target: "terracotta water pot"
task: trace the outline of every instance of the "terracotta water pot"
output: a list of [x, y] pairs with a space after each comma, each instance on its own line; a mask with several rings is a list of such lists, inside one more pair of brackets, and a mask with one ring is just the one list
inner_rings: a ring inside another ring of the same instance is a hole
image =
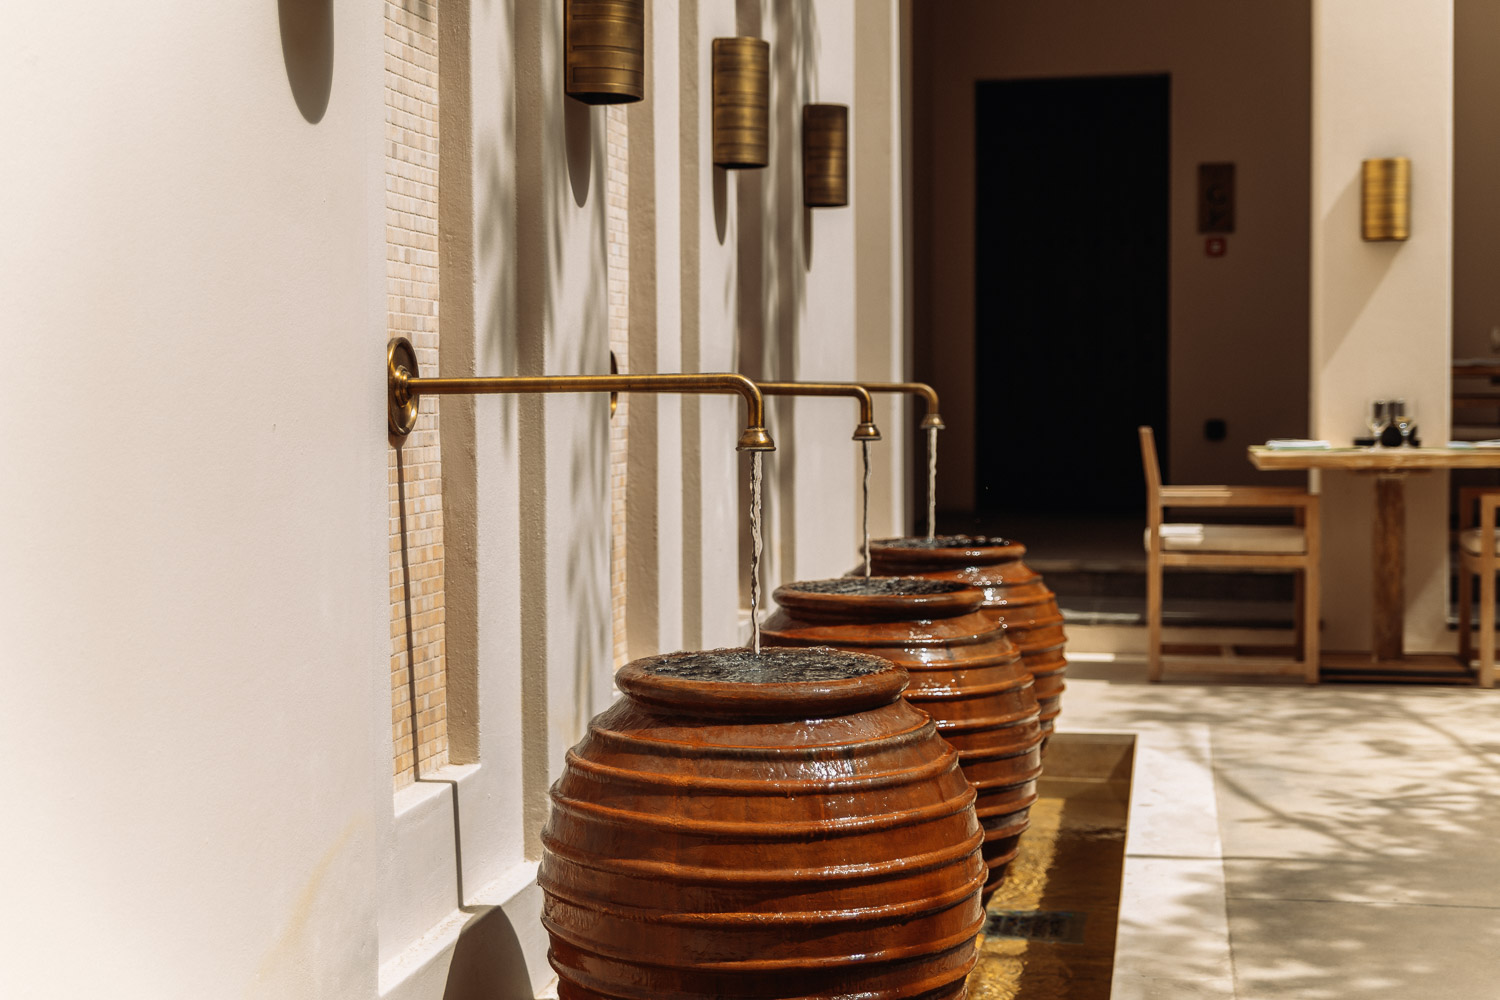
[[883, 575], [908, 575], [966, 583], [984, 590], [986, 609], [996, 615], [1022, 653], [1023, 662], [1035, 681], [1044, 735], [1050, 736], [1060, 712], [1066, 666], [1063, 618], [1052, 591], [1044, 585], [1042, 576], [1021, 562], [1027, 549], [1016, 541], [990, 536], [940, 535], [931, 541], [920, 536], [871, 541], [871, 571]]
[[958, 750], [965, 775], [978, 791], [977, 812], [985, 828], [986, 900], [1003, 878], [1027, 826], [1041, 768], [1041, 732], [1032, 680], [1020, 661], [1020, 654], [991, 614], [980, 611], [984, 596], [978, 589], [954, 582], [913, 578], [847, 577], [840, 579], [792, 583], [778, 588], [774, 595], [779, 607], [762, 628], [763, 643], [787, 646], [826, 646], [882, 656], [906, 669], [912, 678], [904, 697], [931, 716], [941, 734]]
[[563, 773], [553, 787], [538, 879], [561, 999], [697, 1000], [710, 998], [861, 997], [963, 998], [982, 920], [982, 830], [956, 755], [927, 716], [902, 700], [907, 671], [881, 658], [832, 650], [728, 649], [634, 660], [615, 675], [624, 698], [591, 721], [588, 736], [568, 753]]

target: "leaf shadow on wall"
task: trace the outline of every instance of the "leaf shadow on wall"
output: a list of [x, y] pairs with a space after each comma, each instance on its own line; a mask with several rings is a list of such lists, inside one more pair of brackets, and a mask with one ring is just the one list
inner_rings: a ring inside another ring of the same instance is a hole
[[309, 123], [317, 124], [325, 114], [330, 97], [334, 62], [334, 32], [332, 0], [278, 0], [279, 25], [284, 62], [289, 85], [300, 112]]
[[[765, 168], [736, 172], [736, 282], [724, 292], [735, 313], [739, 370], [755, 379], [794, 379], [809, 374], [798, 370], [798, 344], [807, 296], [812, 245], [811, 216], [802, 204], [800, 181], [800, 107], [818, 93], [820, 33], [815, 5], [794, 0], [736, 0], [737, 29], [741, 35], [773, 38], [771, 53], [770, 164]], [[774, 420], [778, 451], [766, 455], [762, 504], [765, 529], [773, 555], [763, 565], [763, 571], [778, 575], [796, 571], [796, 540], [791, 527], [797, 523], [796, 488], [798, 427], [794, 400], [783, 398], [770, 403], [769, 419]], [[749, 523], [748, 461], [741, 461], [740, 525]], [[750, 535], [741, 531], [740, 564], [749, 565]]]
[[[521, 691], [521, 774], [526, 850], [531, 857], [541, 853], [540, 833], [549, 813], [548, 791], [565, 748], [583, 737], [589, 718], [607, 703], [608, 677], [599, 667], [610, 664], [609, 511], [607, 395], [590, 393], [562, 396], [549, 406], [540, 394], [520, 395], [515, 404], [518, 536], [519, 668]], [[492, 185], [509, 198], [500, 215], [482, 215], [480, 245], [493, 248], [497, 265], [511, 271], [495, 300], [496, 318], [483, 335], [501, 357], [512, 357], [516, 374], [602, 374], [608, 372], [607, 290], [578, 276], [605, 274], [606, 252], [603, 238], [589, 244], [590, 262], [582, 262], [581, 227], [604, 233], [602, 117], [564, 94], [562, 64], [547, 56], [562, 49], [561, 24], [550, 1], [529, 0], [504, 5], [514, 27], [514, 77], [517, 99], [510, 104], [515, 160], [491, 167], [498, 178], [510, 170], [513, 180]], [[604, 510], [604, 530], [580, 530], [597, 519]]]

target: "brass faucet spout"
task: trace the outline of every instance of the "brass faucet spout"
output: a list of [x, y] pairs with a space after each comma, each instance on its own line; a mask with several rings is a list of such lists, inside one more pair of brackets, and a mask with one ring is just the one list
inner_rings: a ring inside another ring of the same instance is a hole
[[632, 392], [741, 395], [745, 402], [745, 426], [737, 444], [737, 451], [772, 451], [775, 445], [766, 429], [762, 394], [753, 381], [738, 373], [684, 373], [601, 375], [420, 378], [413, 348], [405, 338], [394, 338], [388, 345], [388, 404], [390, 431], [402, 437], [415, 425], [418, 399], [423, 395], [496, 394], [579, 392]]
[[900, 393], [922, 396], [925, 402], [925, 414], [920, 426], [924, 429], [942, 429], [946, 426], [939, 415], [939, 399], [936, 391], [930, 384], [919, 382], [861, 382], [863, 386], [871, 392]]
[[876, 424], [872, 397], [865, 387], [855, 383], [835, 382], [812, 382], [792, 381], [778, 382], [762, 381], [756, 383], [763, 395], [820, 396], [843, 396], [855, 398], [859, 405], [859, 422], [852, 438], [857, 441], [881, 441], [881, 434]]

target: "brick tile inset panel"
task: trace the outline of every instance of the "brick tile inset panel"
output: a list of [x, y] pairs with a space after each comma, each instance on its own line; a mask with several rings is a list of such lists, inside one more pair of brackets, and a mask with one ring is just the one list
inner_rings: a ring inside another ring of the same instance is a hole
[[[393, 448], [389, 457], [391, 642], [391, 709], [394, 781], [398, 788], [448, 761], [444, 640], [444, 542], [437, 398], [422, 399], [418, 423], [398, 454]], [[437, 204], [438, 169], [437, 4], [420, 0], [385, 0], [386, 211], [388, 336], [404, 335], [413, 342], [422, 371], [436, 371], [438, 346], [438, 249]], [[404, 492], [404, 535], [400, 498]]]

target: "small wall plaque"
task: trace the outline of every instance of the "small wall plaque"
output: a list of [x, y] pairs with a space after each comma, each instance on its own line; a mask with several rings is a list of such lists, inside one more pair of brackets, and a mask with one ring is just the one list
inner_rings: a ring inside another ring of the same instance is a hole
[[1199, 192], [1198, 231], [1202, 233], [1233, 233], [1235, 229], [1235, 163], [1204, 163], [1199, 165], [1198, 184]]

